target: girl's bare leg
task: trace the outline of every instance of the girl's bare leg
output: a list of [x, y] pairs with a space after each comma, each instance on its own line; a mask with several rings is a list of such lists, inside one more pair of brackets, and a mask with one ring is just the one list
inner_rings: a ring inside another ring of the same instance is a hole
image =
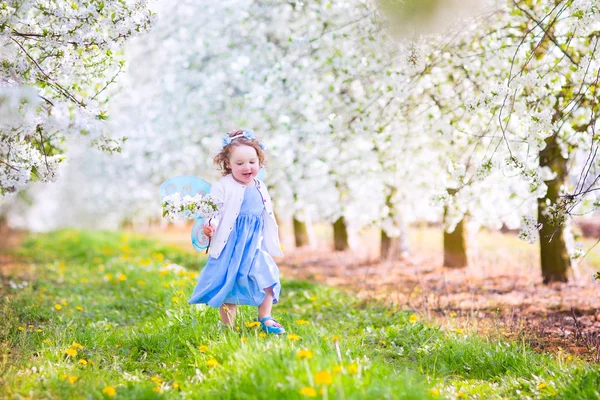
[[234, 304], [225, 303], [219, 308], [219, 312], [221, 319], [222, 322], [226, 325], [232, 327], [234, 327], [235, 323], [236, 309], [236, 305]]
[[[265, 292], [266, 292], [266, 296], [263, 302], [259, 305], [258, 310], [259, 320], [267, 316], [271, 315], [271, 312], [273, 304], [273, 300], [274, 296], [272, 287], [264, 288]], [[269, 320], [264, 323], [266, 326], [270, 326], [274, 325], [274, 321]]]

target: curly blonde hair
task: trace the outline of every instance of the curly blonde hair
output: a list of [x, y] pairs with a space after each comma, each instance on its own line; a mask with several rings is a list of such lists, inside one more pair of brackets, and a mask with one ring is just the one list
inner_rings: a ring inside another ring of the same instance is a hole
[[[256, 139], [251, 140], [244, 137], [238, 137], [223, 147], [221, 151], [214, 157], [214, 164], [217, 165], [223, 176], [229, 175], [232, 171], [229, 165], [229, 160], [234, 147], [244, 145], [249, 146], [255, 149], [259, 160], [259, 166], [266, 166], [264, 151], [260, 145], [260, 142]], [[226, 134], [230, 137], [233, 137], [242, 134], [243, 130], [233, 130]]]

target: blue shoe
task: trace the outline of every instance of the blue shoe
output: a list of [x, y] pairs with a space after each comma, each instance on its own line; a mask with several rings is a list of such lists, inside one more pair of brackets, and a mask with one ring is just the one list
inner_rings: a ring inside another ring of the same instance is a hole
[[[278, 335], [282, 334], [286, 332], [282, 325], [280, 324], [270, 316], [267, 316], [259, 320], [260, 324], [261, 322], [261, 329], [265, 332], [269, 334], [274, 334]], [[270, 320], [274, 321], [274, 325], [270, 326], [265, 325], [266, 320], [267, 321]]]

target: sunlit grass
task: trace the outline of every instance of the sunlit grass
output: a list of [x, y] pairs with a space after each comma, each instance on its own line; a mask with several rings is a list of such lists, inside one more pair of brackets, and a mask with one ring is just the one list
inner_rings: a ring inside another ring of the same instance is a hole
[[256, 308], [241, 307], [235, 331], [220, 328], [216, 310], [187, 304], [202, 256], [129, 234], [98, 232], [63, 231], [30, 239], [18, 254], [32, 263], [29, 286], [11, 290], [2, 298], [0, 334], [2, 357], [0, 392], [7, 398], [29, 397], [38, 398], [240, 398], [341, 398], [352, 399], [377, 398], [598, 398], [600, 374], [598, 368], [572, 358], [536, 353], [520, 343], [507, 343], [427, 325], [418, 315], [377, 303], [366, 303], [335, 289], [300, 281], [283, 281], [283, 297], [273, 313], [290, 332], [285, 337], [265, 336], [254, 323]]

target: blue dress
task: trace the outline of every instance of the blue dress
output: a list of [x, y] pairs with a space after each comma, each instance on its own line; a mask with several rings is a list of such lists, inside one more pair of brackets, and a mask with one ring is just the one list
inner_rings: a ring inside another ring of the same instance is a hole
[[246, 188], [243, 201], [233, 229], [218, 259], [210, 257], [200, 274], [198, 282], [191, 297], [188, 302], [192, 304], [207, 304], [213, 307], [220, 307], [223, 303], [243, 305], [259, 306], [264, 300], [266, 296], [265, 288], [273, 287], [274, 297], [273, 304], [278, 302], [280, 291], [279, 271], [275, 262], [265, 250], [262, 241], [264, 229], [264, 220], [263, 216], [264, 206], [262, 196], [256, 186]]

